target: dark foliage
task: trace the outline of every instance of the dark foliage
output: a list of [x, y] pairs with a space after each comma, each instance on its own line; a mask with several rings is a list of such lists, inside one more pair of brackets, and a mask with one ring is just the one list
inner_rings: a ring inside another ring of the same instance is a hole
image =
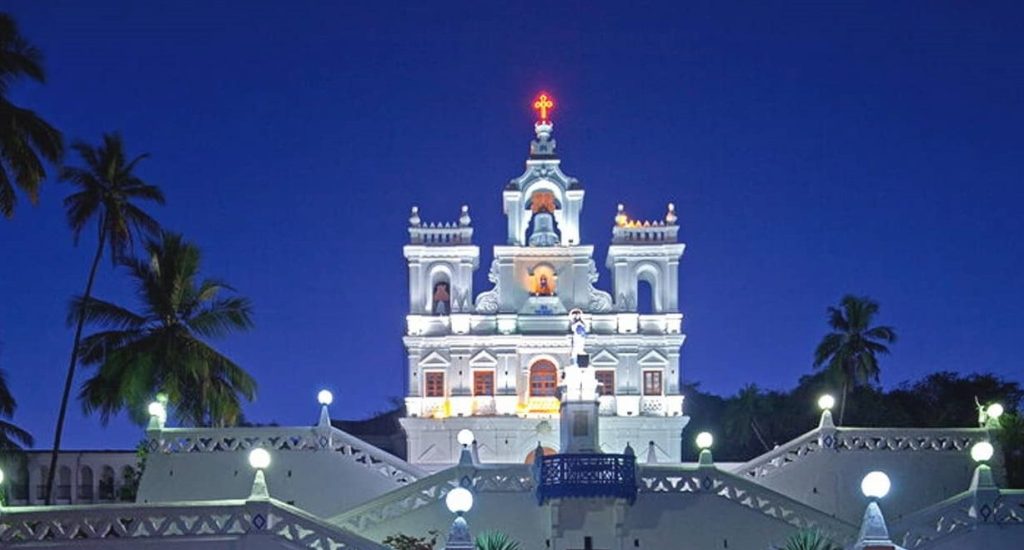
[[[951, 372], [938, 372], [912, 383], [906, 382], [887, 392], [874, 385], [860, 385], [851, 389], [846, 413], [847, 425], [870, 427], [978, 427], [977, 401], [983, 404], [995, 402], [1003, 404], [1007, 412], [1001, 420], [1000, 441], [1011, 486], [1024, 487], [1024, 425], [1019, 412], [1024, 401], [1024, 391], [1019, 383], [1006, 380], [991, 374], [962, 375]], [[687, 413], [692, 419], [686, 430], [689, 435], [705, 431], [722, 435], [715, 440], [714, 454], [716, 461], [745, 461], [765, 452], [761, 437], [769, 448], [782, 444], [815, 428], [821, 416], [815, 402], [822, 393], [837, 393], [836, 383], [826, 370], [802, 378], [794, 389], [787, 391], [766, 391], [753, 386], [746, 387], [733, 396], [726, 398], [701, 391], [698, 384], [684, 385]], [[697, 448], [689, 440], [684, 446], [684, 459], [696, 460]]]

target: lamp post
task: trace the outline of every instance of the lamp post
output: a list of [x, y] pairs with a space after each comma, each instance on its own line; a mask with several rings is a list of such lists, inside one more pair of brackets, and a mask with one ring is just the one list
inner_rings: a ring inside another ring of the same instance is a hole
[[890, 479], [883, 471], [873, 471], [865, 475], [861, 482], [861, 492], [869, 501], [863, 517], [857, 541], [853, 548], [858, 549], [901, 549], [891, 541], [884, 517], [877, 502], [886, 496], [892, 487]]
[[822, 394], [816, 403], [822, 412], [819, 424], [819, 429], [823, 431], [831, 431], [835, 430], [835, 426], [831, 412], [835, 405], [835, 398], [829, 394]]
[[465, 488], [460, 486], [449, 491], [445, 498], [445, 503], [448, 510], [456, 516], [451, 526], [444, 550], [475, 550], [475, 544], [464, 516], [472, 507], [474, 499], [472, 492]]
[[464, 428], [457, 433], [456, 439], [461, 448], [459, 462], [460, 465], [472, 465], [477, 462], [476, 451], [476, 442], [474, 433], [470, 430]]
[[708, 467], [713, 466], [713, 459], [711, 449], [714, 439], [711, 433], [707, 432], [701, 432], [695, 437], [695, 442], [700, 451], [698, 463], [700, 467]]
[[158, 399], [148, 404], [147, 411], [150, 417], [149, 423], [147, 429], [150, 430], [161, 430], [165, 425], [167, 418], [167, 411], [166, 404], [158, 398]]
[[249, 500], [269, 500], [269, 492], [265, 477], [264, 470], [270, 466], [271, 462], [271, 455], [265, 448], [253, 448], [248, 455], [248, 461], [251, 467], [256, 470]]
[[328, 408], [333, 402], [333, 393], [326, 389], [321, 389], [317, 395], [317, 400], [321, 407], [318, 426], [322, 428], [330, 427], [330, 417]]

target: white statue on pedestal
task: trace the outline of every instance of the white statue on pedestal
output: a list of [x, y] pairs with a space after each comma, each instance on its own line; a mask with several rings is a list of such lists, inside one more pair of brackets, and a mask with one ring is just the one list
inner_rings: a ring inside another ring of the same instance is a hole
[[593, 369], [589, 367], [585, 350], [586, 327], [582, 319], [582, 310], [574, 309], [570, 312], [571, 346], [571, 364], [564, 369], [564, 380], [565, 392], [562, 400], [577, 401], [592, 401], [597, 399], [598, 394], [597, 389], [599, 385]]

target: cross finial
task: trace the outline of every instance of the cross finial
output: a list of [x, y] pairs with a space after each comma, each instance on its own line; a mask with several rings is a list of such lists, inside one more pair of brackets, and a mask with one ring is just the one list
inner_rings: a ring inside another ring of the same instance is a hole
[[549, 111], [554, 109], [554, 103], [551, 97], [545, 92], [541, 92], [536, 98], [533, 104], [533, 109], [539, 112], [540, 118], [540, 122], [546, 122], [549, 120], [548, 115]]

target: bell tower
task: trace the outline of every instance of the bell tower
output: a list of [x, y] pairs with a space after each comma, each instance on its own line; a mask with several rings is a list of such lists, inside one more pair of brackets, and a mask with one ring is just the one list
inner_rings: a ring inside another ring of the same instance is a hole
[[[664, 220], [645, 221], [633, 220], [628, 217], [622, 204], [618, 205], [612, 241], [607, 255], [607, 267], [612, 271], [613, 293], [618, 311], [630, 312], [645, 311], [654, 314], [669, 314], [678, 313], [678, 266], [686, 245], [677, 241], [678, 220], [673, 203], [669, 203]], [[649, 285], [649, 304], [640, 303], [640, 285]]]
[[532, 106], [538, 111], [539, 119], [534, 126], [536, 137], [531, 143], [526, 172], [520, 177], [510, 181], [503, 192], [503, 208], [508, 221], [508, 244], [514, 246], [525, 246], [530, 243], [527, 237], [527, 231], [534, 217], [548, 218], [533, 224], [544, 229], [557, 226], [558, 242], [552, 242], [549, 234], [544, 237], [543, 245], [575, 246], [580, 244], [579, 219], [585, 192], [577, 180], [566, 175], [560, 170], [560, 161], [556, 152], [556, 142], [552, 137], [553, 123], [548, 116], [554, 107], [554, 102], [547, 93], [540, 93]]

